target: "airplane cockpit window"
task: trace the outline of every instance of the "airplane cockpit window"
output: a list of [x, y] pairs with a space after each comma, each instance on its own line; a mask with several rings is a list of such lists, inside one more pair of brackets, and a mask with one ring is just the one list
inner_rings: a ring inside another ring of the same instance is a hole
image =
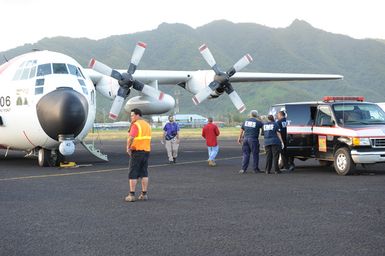
[[80, 68], [78, 68], [78, 71], [84, 79], [86, 79], [82, 72]]
[[32, 78], [35, 76], [36, 69], [36, 65], [37, 61], [35, 60], [27, 60], [29, 61], [24, 61], [18, 68], [13, 78], [13, 80], [23, 80], [27, 79]]
[[82, 77], [82, 75], [79, 69], [79, 68], [76, 67], [76, 66], [69, 64], [67, 64], [69, 71], [69, 73], [78, 77]]
[[54, 63], [52, 64], [53, 66], [53, 73], [56, 74], [68, 74], [68, 70], [67, 69], [66, 64], [62, 63]]
[[30, 73], [29, 78], [31, 78], [35, 77], [36, 73], [36, 66], [33, 66], [31, 69]]
[[43, 64], [38, 66], [37, 72], [36, 76], [43, 76], [47, 75], [52, 74], [52, 70], [51, 65], [50, 63], [46, 64]]

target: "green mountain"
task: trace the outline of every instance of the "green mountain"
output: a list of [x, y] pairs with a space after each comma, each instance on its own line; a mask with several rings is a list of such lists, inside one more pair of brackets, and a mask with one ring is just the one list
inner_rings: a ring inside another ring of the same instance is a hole
[[[99, 40], [92, 40], [84, 38], [71, 38], [65, 37], [45, 38], [34, 44], [29, 44], [1, 53], [9, 59], [19, 54], [24, 53], [36, 48], [62, 52], [75, 58], [82, 66], [87, 66], [89, 60], [93, 57], [111, 66], [124, 69], [131, 57], [132, 51], [137, 41], [144, 41], [149, 45], [140, 64], [140, 69], [187, 70], [205, 69], [209, 68], [197, 49], [203, 43], [208, 44], [219, 65], [225, 70], [230, 67], [245, 53], [250, 53], [255, 60], [243, 71], [258, 72], [319, 73], [340, 74], [344, 76], [343, 81], [317, 81], [234, 84], [235, 88], [249, 109], [257, 109], [262, 113], [266, 113], [270, 105], [276, 103], [321, 99], [325, 95], [363, 95], [370, 101], [385, 101], [384, 89], [385, 77], [385, 43], [372, 39], [359, 40], [343, 35], [329, 33], [313, 27], [305, 21], [295, 20], [289, 27], [276, 29], [250, 23], [234, 23], [220, 19], [195, 29], [183, 24], [161, 24], [154, 30], [125, 35], [118, 35]], [[162, 90], [173, 95], [177, 88], [182, 92], [180, 98], [180, 113], [200, 113], [222, 118], [240, 118], [226, 94], [215, 100], [210, 100], [196, 107], [192, 102], [191, 94], [179, 87], [163, 87]], [[111, 102], [99, 98], [98, 106], [99, 114], [98, 119], [103, 120], [102, 113], [109, 110]]]

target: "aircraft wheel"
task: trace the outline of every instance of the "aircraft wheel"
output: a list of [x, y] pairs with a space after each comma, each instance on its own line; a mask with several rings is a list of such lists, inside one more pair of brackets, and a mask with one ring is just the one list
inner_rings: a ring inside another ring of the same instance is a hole
[[51, 151], [43, 148], [40, 148], [38, 152], [38, 163], [40, 167], [46, 167], [50, 166], [51, 158]]

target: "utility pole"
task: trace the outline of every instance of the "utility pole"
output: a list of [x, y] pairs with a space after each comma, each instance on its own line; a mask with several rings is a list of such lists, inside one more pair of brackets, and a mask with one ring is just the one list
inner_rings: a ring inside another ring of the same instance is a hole
[[180, 111], [180, 107], [179, 109], [180, 103], [180, 97], [181, 93], [179, 89], [177, 88], [175, 88], [174, 91], [175, 105], [174, 110], [174, 114], [178, 114]]

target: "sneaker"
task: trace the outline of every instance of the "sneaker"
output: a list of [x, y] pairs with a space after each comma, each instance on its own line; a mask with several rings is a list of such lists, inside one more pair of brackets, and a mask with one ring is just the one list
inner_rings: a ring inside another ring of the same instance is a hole
[[126, 196], [125, 199], [126, 202], [135, 202], [135, 200], [136, 200], [134, 195], [129, 194], [129, 195]]
[[146, 194], [141, 193], [139, 197], [138, 196], [138, 200], [140, 200], [144, 201], [148, 200], [148, 195]]
[[266, 171], [265, 169], [264, 173], [266, 174], [270, 174], [270, 171]]
[[212, 167], [216, 166], [216, 163], [213, 159], [211, 162], [211, 166], [214, 166]]
[[275, 174], [279, 174], [283, 173], [279, 170], [272, 172]]
[[176, 158], [173, 158], [173, 163], [176, 163]]
[[258, 174], [256, 173], [261, 173], [263, 172], [259, 169], [255, 170], [254, 169], [254, 173]]
[[212, 162], [213, 164], [212, 160], [208, 160], [208, 165], [211, 166], [212, 166]]
[[291, 165], [288, 170], [289, 172], [293, 172], [295, 168], [293, 165]]
[[241, 169], [239, 172], [241, 174], [246, 174], [246, 171]]

